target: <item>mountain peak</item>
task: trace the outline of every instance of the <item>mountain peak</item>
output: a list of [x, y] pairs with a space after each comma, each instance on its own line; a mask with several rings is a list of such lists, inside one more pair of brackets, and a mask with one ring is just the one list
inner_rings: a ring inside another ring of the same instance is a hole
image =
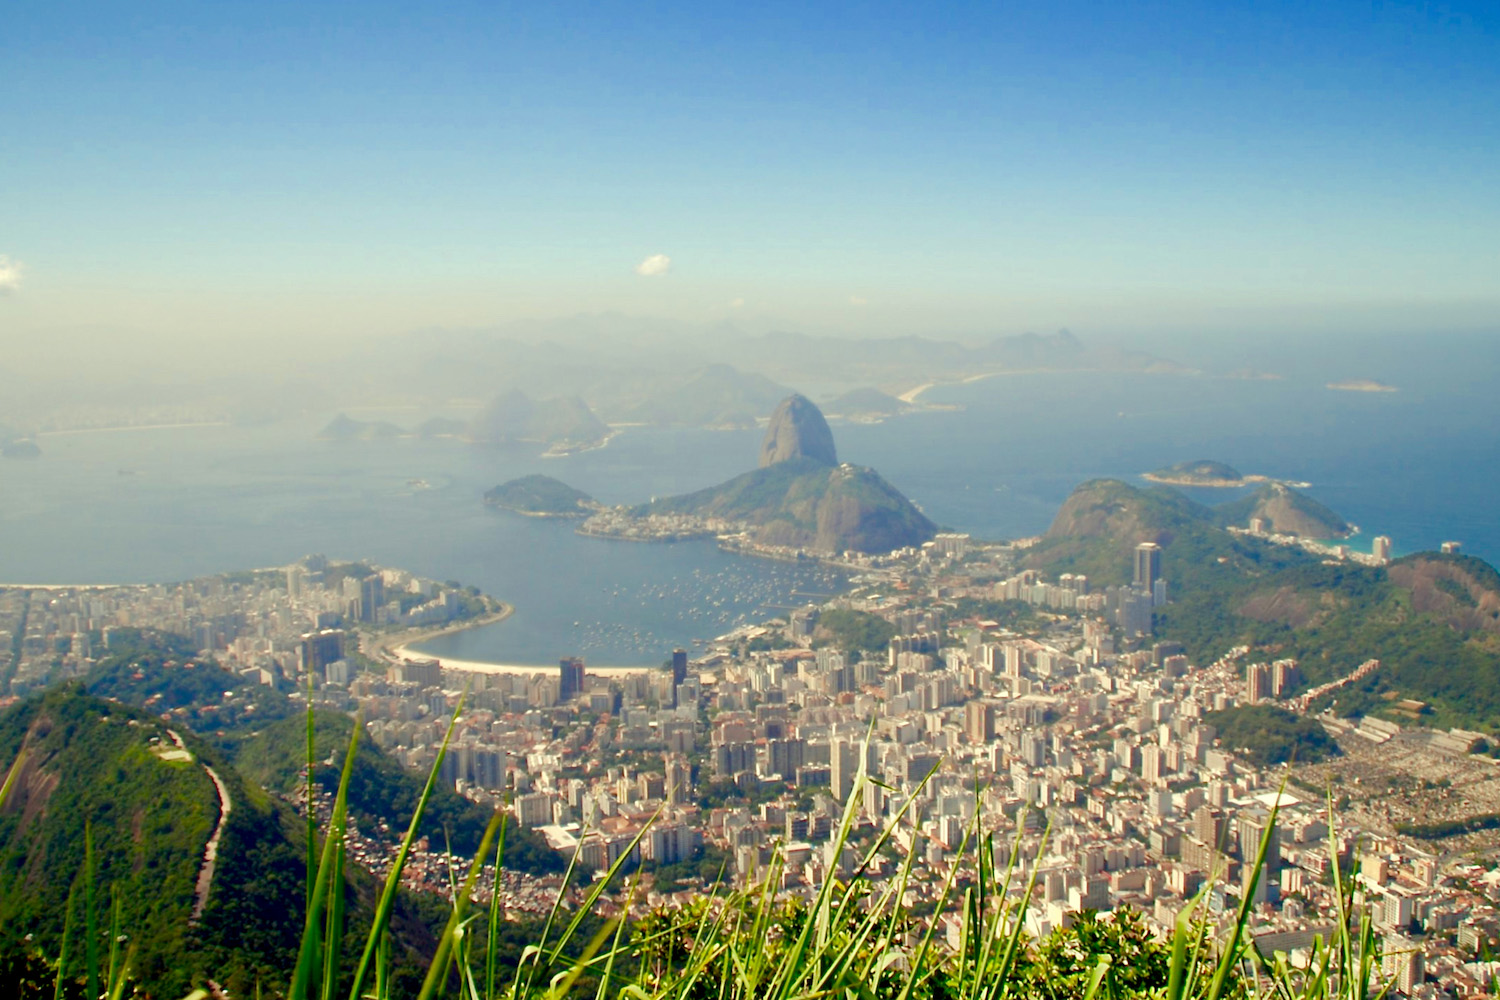
[[809, 459], [824, 465], [834, 466], [838, 464], [832, 433], [822, 413], [816, 405], [800, 394], [794, 394], [781, 402], [772, 416], [760, 450], [759, 467], [764, 468], [778, 463], [800, 459]]

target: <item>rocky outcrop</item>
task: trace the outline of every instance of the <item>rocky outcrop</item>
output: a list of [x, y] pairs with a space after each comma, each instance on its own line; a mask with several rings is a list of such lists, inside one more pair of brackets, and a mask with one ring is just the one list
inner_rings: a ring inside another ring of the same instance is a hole
[[838, 463], [832, 433], [820, 410], [803, 396], [785, 398], [774, 413], [761, 448], [759, 468], [714, 487], [686, 495], [657, 500], [634, 510], [635, 515], [683, 514], [740, 523], [749, 527], [752, 539], [760, 544], [806, 549], [827, 554], [849, 551], [878, 553], [920, 544], [932, 538], [938, 529], [916, 506], [872, 469]]
[[765, 468], [778, 463], [806, 459], [828, 466], [838, 465], [838, 461], [832, 433], [822, 413], [814, 403], [799, 394], [795, 394], [782, 401], [773, 414], [760, 450], [759, 467]]
[[918, 508], [873, 470], [847, 464], [830, 467], [810, 458], [797, 458], [748, 472], [720, 485], [688, 495], [658, 500], [635, 510], [637, 514], [685, 514], [748, 524], [754, 541], [761, 544], [806, 549], [826, 554], [850, 551], [881, 553], [929, 541], [938, 529]]

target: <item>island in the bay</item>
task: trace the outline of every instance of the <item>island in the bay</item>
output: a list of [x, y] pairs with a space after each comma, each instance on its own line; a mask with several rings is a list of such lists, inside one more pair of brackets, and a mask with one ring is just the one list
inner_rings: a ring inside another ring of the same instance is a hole
[[815, 403], [796, 393], [783, 400], [770, 419], [757, 468], [721, 484], [681, 496], [656, 499], [634, 507], [616, 507], [596, 513], [579, 528], [582, 533], [604, 537], [658, 541], [697, 537], [717, 537], [728, 547], [769, 555], [835, 555], [846, 552], [879, 553], [921, 545], [935, 536], [938, 527], [904, 495], [872, 469], [839, 462], [830, 426]]
[[549, 476], [534, 474], [510, 480], [495, 487], [485, 493], [484, 498], [486, 504], [527, 516], [538, 517], [586, 517], [603, 509], [603, 505], [587, 494]]
[[1267, 477], [1255, 475], [1246, 476], [1225, 463], [1204, 459], [1182, 462], [1146, 473], [1142, 476], [1149, 481], [1169, 485], [1223, 488], [1239, 487], [1248, 483], [1267, 481]]

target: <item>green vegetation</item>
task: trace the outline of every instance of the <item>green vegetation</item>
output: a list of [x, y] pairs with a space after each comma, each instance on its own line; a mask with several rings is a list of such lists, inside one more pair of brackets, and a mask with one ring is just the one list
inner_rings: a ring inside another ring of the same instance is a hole
[[1294, 761], [1298, 763], [1315, 763], [1340, 752], [1336, 743], [1316, 721], [1272, 705], [1258, 704], [1237, 707], [1205, 715], [1205, 722], [1215, 727], [1223, 745], [1258, 766], [1263, 767]]
[[896, 626], [875, 614], [856, 610], [835, 608], [823, 611], [818, 618], [817, 629], [818, 638], [813, 645], [830, 645], [843, 650], [877, 652], [885, 650], [896, 633]]
[[1454, 580], [1445, 578], [1441, 578], [1434, 581], [1434, 586], [1441, 591], [1467, 607], [1477, 607], [1478, 603], [1466, 587]]
[[214, 659], [198, 657], [185, 637], [165, 632], [120, 629], [112, 633], [110, 650], [90, 671], [85, 682], [89, 693], [162, 714], [170, 714], [195, 731], [233, 730], [245, 725], [259, 725], [289, 716], [295, 709], [285, 695], [223, 669]]
[[[281, 976], [250, 983], [225, 979], [216, 968], [178, 974], [201, 984], [212, 976], [240, 995], [259, 995], [264, 986], [293, 1000], [455, 995], [471, 1000], [558, 1000], [569, 995], [631, 996], [640, 1000], [813, 1000], [836, 995], [872, 1000], [1230, 1000], [1246, 997], [1254, 987], [1244, 976], [1251, 969], [1285, 1000], [1363, 1000], [1378, 958], [1370, 914], [1351, 920], [1352, 891], [1338, 867], [1332, 871], [1336, 911], [1332, 939], [1321, 943], [1295, 976], [1283, 960], [1260, 957], [1245, 930], [1275, 822], [1273, 809], [1238, 908], [1225, 923], [1207, 914], [1203, 895], [1182, 913], [1168, 942], [1154, 942], [1135, 917], [1085, 915], [1039, 943], [1026, 939], [1022, 917], [1036, 886], [993, 862], [999, 846], [975, 818], [928, 911], [953, 915], [957, 947], [941, 946], [938, 925], [901, 905], [917, 851], [890, 854], [904, 811], [868, 838], [854, 838], [857, 804], [869, 778], [857, 780], [832, 842], [836, 851], [853, 850], [854, 868], [845, 879], [829, 879], [811, 897], [780, 900], [773, 895], [779, 882], [777, 861], [762, 882], [748, 887], [716, 886], [701, 901], [635, 921], [594, 916], [606, 891], [636, 892], [620, 879], [639, 837], [602, 878], [578, 886], [578, 906], [565, 906], [569, 887], [579, 873], [570, 866], [550, 914], [540, 925], [525, 927], [530, 944], [518, 950], [515, 929], [501, 921], [498, 898], [487, 911], [474, 903], [474, 893], [485, 862], [503, 856], [508, 832], [498, 813], [489, 822], [467, 873], [456, 873], [443, 930], [426, 945], [426, 976], [403, 975], [397, 931], [405, 860], [424, 818], [461, 705], [414, 810], [393, 866], [378, 891], [347, 866], [345, 845], [353, 768], [359, 759], [359, 729], [341, 754], [340, 778], [322, 847], [309, 853], [299, 880], [296, 865], [277, 864], [284, 889], [306, 888], [293, 957], [280, 967]], [[145, 944], [136, 939], [135, 925], [100, 919], [97, 897], [107, 850], [97, 858], [88, 841], [62, 874], [70, 878], [49, 896], [53, 920], [70, 928], [11, 954], [20, 956], [0, 965], [16, 997], [117, 995], [140, 983], [147, 995], [175, 995], [141, 973]], [[878, 858], [899, 857], [897, 874], [879, 888], [861, 877]], [[101, 948], [101, 927], [109, 925], [108, 942], [121, 928], [132, 927], [125, 950]], [[15, 738], [0, 747], [17, 754]]]
[[1426, 840], [1438, 840], [1486, 830], [1500, 829], [1500, 813], [1486, 813], [1460, 819], [1427, 823], [1398, 823], [1396, 827], [1398, 834]]
[[1310, 497], [1277, 483], [1265, 485], [1247, 497], [1212, 508], [1215, 519], [1220, 525], [1246, 527], [1251, 518], [1262, 518], [1273, 532], [1296, 535], [1304, 538], [1325, 539], [1346, 537], [1351, 529], [1347, 522], [1331, 509]]
[[929, 540], [938, 530], [909, 500], [871, 469], [852, 466], [832, 467], [810, 459], [795, 459], [753, 470], [718, 486], [680, 496], [657, 500], [634, 509], [636, 516], [652, 514], [685, 514], [747, 522], [755, 527], [755, 539], [764, 544], [811, 548], [832, 553], [847, 551], [884, 552]]
[[723, 849], [707, 845], [692, 858], [666, 865], [652, 866], [642, 865], [643, 869], [653, 873], [655, 890], [666, 893], [674, 892], [697, 885], [712, 886], [719, 884], [732, 875], [734, 868], [733, 858]]
[[[399, 830], [422, 796], [422, 781], [372, 742], [362, 740], [347, 782], [348, 809], [363, 830], [369, 832]], [[235, 754], [235, 764], [246, 777], [274, 791], [291, 794], [300, 787], [306, 752], [304, 717], [298, 716], [279, 721], [241, 742]], [[439, 785], [431, 791], [419, 834], [436, 846], [448, 842], [456, 852], [471, 853], [480, 844], [490, 816], [490, 811], [458, 795], [448, 785]], [[339, 712], [317, 712], [314, 779], [330, 794], [338, 788], [342, 770], [330, 762], [350, 740], [355, 720]], [[564, 864], [539, 835], [519, 829], [508, 836], [506, 862], [512, 869], [542, 874], [561, 870]]]
[[1239, 471], [1224, 463], [1210, 460], [1196, 460], [1178, 463], [1149, 473], [1148, 477], [1186, 484], [1202, 482], [1214, 485], [1243, 481], [1243, 476]]
[[974, 598], [961, 598], [956, 602], [952, 616], [955, 620], [973, 618], [985, 621], [992, 621], [1001, 627], [1015, 629], [1033, 625], [1040, 619], [1037, 609], [1028, 603], [1017, 600], [982, 600]]
[[486, 492], [484, 498], [487, 504], [529, 515], [582, 517], [598, 509], [600, 505], [592, 497], [554, 478], [543, 475], [529, 475], [508, 481]]
[[126, 921], [138, 942], [138, 969], [164, 978], [179, 995], [187, 990], [187, 979], [171, 977], [172, 958], [188, 950], [187, 934], [200, 855], [218, 816], [216, 789], [199, 765], [161, 759], [157, 749], [174, 745], [164, 727], [135, 711], [82, 695], [74, 684], [22, 702], [0, 717], [0, 760], [15, 760], [24, 743], [28, 756], [17, 778], [10, 807], [0, 813], [0, 943], [6, 952], [19, 951], [21, 934], [59, 941], [66, 920], [80, 926], [85, 902], [75, 890], [85, 863], [86, 831], [92, 842], [93, 867], [99, 886], [117, 886]]
[[[1350, 563], [1325, 564], [1317, 555], [1222, 530], [1219, 508], [1204, 507], [1164, 488], [1141, 489], [1103, 479], [1080, 486], [1061, 509], [1048, 536], [1028, 553], [1027, 565], [1049, 574], [1085, 572], [1095, 586], [1128, 582], [1135, 544], [1148, 539], [1163, 545], [1162, 564], [1171, 603], [1157, 611], [1157, 637], [1182, 642], [1190, 659], [1206, 665], [1240, 644], [1250, 646], [1258, 658], [1297, 658], [1309, 686], [1347, 675], [1367, 659], [1379, 658], [1382, 668], [1360, 683], [1335, 692], [1336, 710], [1345, 715], [1387, 710], [1384, 694], [1396, 692], [1431, 704], [1430, 724], [1500, 731], [1500, 575], [1488, 564], [1468, 556], [1420, 553], [1379, 568]], [[1462, 588], [1469, 601], [1459, 600], [1455, 588]]]

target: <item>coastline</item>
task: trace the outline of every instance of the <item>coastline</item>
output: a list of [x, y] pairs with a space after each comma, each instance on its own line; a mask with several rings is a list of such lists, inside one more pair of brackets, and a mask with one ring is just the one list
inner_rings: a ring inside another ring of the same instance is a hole
[[472, 619], [440, 626], [405, 629], [397, 633], [382, 636], [370, 635], [375, 653], [389, 662], [397, 663], [404, 659], [435, 659], [431, 655], [412, 649], [412, 646], [444, 636], [501, 622], [514, 614], [514, 606], [505, 601], [498, 601], [499, 607], [495, 610]]
[[[495, 611], [466, 621], [433, 628], [411, 629], [382, 639], [374, 644], [376, 653], [386, 661], [393, 664], [406, 660], [435, 660], [446, 670], [494, 675], [547, 673], [556, 669], [555, 665], [546, 664], [540, 665], [509, 664], [451, 658], [428, 653], [413, 647], [440, 637], [500, 623], [514, 614], [514, 606], [506, 602], [499, 602], [501, 606]], [[587, 671], [595, 674], [617, 676], [652, 671], [651, 667], [599, 666], [589, 665]]]
[[110, 433], [132, 431], [144, 431], [220, 427], [230, 426], [230, 421], [202, 421], [154, 424], [119, 425], [92, 427], [69, 428], [41, 431], [32, 436], [37, 438], [67, 436], [98, 433]]

